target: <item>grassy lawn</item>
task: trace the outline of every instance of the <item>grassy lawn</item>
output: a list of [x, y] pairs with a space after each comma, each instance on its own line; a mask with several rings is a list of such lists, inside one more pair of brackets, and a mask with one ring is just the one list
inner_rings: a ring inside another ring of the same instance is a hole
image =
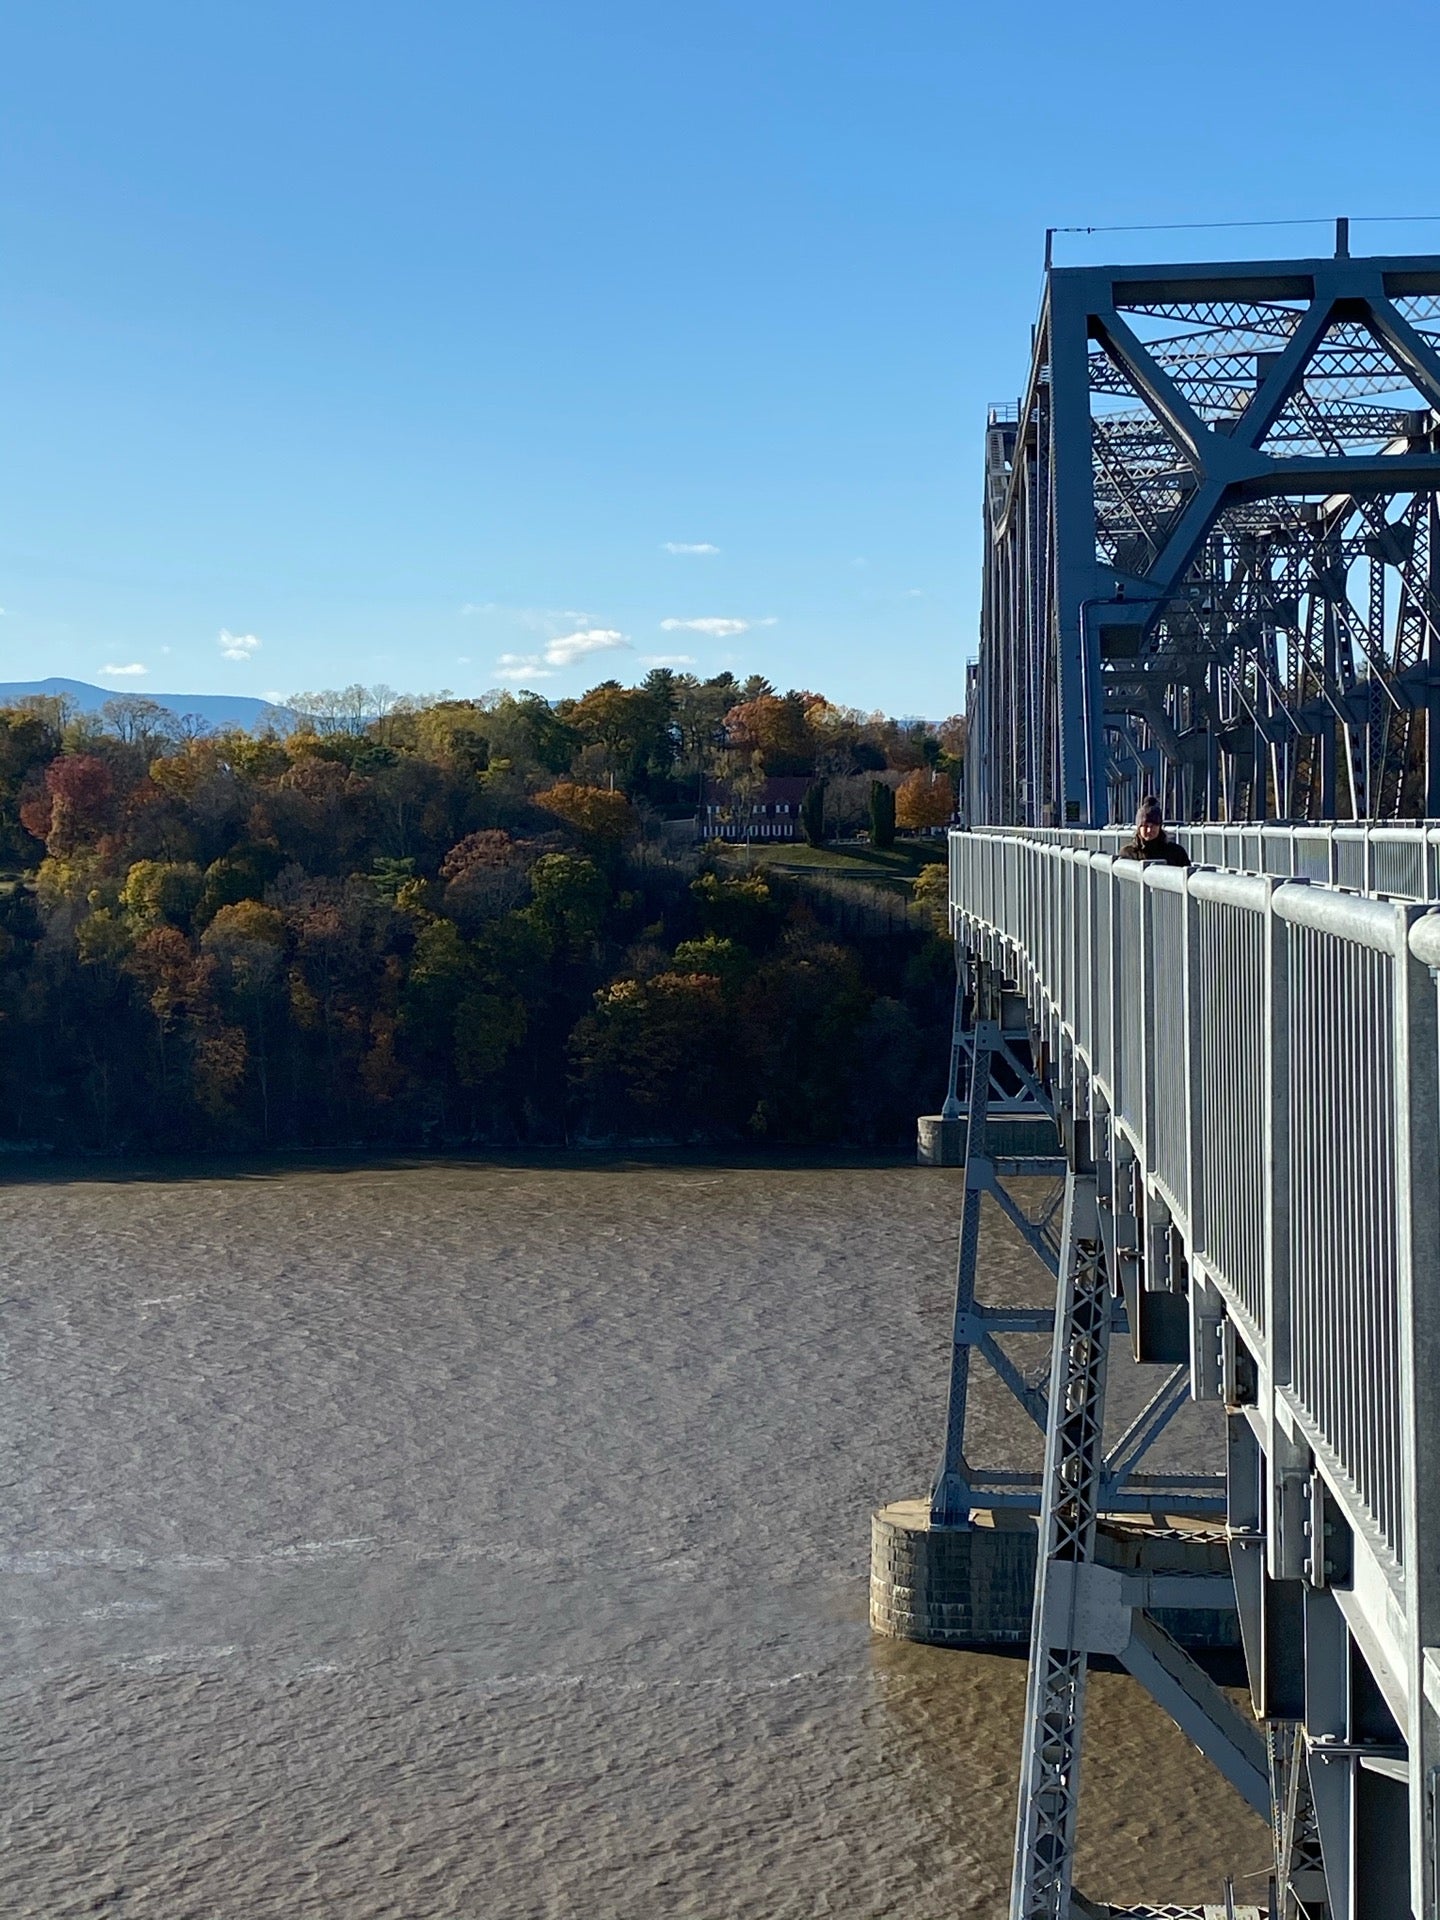
[[722, 864], [732, 871], [744, 871], [747, 865], [768, 866], [780, 872], [824, 872], [867, 881], [909, 895], [910, 884], [923, 866], [947, 860], [947, 845], [944, 839], [910, 839], [901, 837], [891, 849], [879, 850], [859, 841], [813, 848], [803, 843], [753, 843], [748, 853], [753, 857], [747, 864], [747, 849], [742, 845], [726, 846], [721, 856]]

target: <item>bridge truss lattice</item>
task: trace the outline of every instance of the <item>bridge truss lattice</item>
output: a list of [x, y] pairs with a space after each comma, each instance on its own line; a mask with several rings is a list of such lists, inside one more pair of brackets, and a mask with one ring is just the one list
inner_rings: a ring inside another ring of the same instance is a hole
[[1126, 816], [1141, 791], [1156, 791], [1171, 819], [1319, 819], [1440, 818], [1440, 257], [1349, 258], [1341, 234], [1336, 257], [1259, 263], [1049, 269], [1026, 391], [1018, 409], [992, 408], [985, 441], [983, 639], [970, 690], [969, 814], [976, 824], [1077, 825]]

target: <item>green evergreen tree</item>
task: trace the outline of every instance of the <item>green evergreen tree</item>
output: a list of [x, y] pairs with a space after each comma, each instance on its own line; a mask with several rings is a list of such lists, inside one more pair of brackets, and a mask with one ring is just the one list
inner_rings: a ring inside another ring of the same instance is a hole
[[878, 849], [889, 849], [894, 843], [896, 826], [894, 789], [883, 781], [875, 780], [870, 783], [870, 836], [872, 846]]
[[825, 784], [823, 780], [817, 780], [806, 790], [801, 809], [801, 823], [807, 845], [818, 848], [824, 844], [824, 800]]

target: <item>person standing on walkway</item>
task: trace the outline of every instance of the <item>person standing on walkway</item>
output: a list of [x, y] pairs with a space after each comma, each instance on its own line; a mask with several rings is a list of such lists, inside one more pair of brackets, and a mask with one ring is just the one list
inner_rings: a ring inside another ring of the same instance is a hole
[[1137, 811], [1133, 838], [1120, 849], [1118, 857], [1188, 868], [1191, 864], [1188, 852], [1166, 834], [1160, 804], [1154, 796], [1146, 796], [1140, 802]]

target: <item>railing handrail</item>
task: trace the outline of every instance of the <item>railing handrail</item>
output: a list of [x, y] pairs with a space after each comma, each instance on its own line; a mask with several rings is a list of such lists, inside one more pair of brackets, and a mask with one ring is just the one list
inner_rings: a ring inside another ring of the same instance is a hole
[[[1267, 872], [1283, 879], [1305, 879], [1348, 892], [1401, 901], [1440, 901], [1440, 820], [1412, 822], [1319, 822], [1175, 823], [1165, 830], [1200, 864], [1223, 866], [1226, 870]], [[1100, 827], [978, 826], [967, 830], [981, 837], [1022, 839], [1036, 845], [1114, 854], [1133, 837], [1133, 827], [1116, 824]], [[1317, 858], [1325, 871], [1309, 870]]]
[[[1182, 1237], [1191, 1269], [1255, 1343], [1267, 1419], [1285, 1418], [1311, 1440], [1318, 1466], [1377, 1572], [1403, 1602], [1409, 1507], [1415, 1501], [1413, 1411], [1399, 1385], [1414, 1364], [1415, 1261], [1440, 1240], [1440, 1181], [1415, 1172], [1434, 1158], [1434, 1140], [1416, 1142], [1414, 1075], [1423, 1078], [1425, 1112], [1440, 1106], [1435, 986], [1428, 970], [1440, 970], [1440, 909], [1273, 874], [1125, 861], [1067, 830], [992, 829], [951, 833], [951, 902], [957, 936], [1004, 968], [1030, 998], [1036, 1029], [1049, 1040], [1060, 1081], [1133, 1150], [1144, 1182]], [[1427, 825], [1408, 835], [1430, 849], [1436, 836]]]

